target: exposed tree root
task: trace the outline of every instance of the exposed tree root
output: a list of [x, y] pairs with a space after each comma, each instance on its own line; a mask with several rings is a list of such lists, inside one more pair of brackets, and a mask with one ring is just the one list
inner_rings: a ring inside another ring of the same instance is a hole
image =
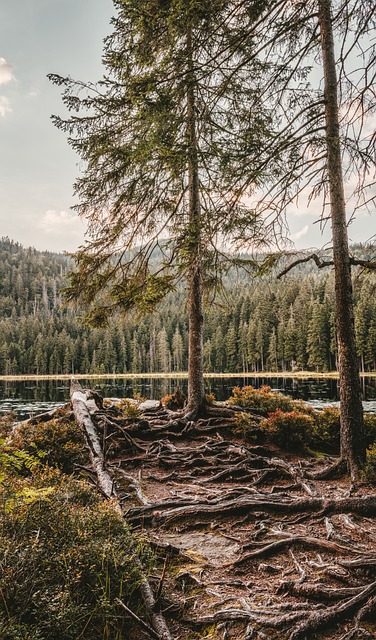
[[172, 526], [185, 520], [204, 523], [215, 517], [236, 516], [262, 510], [271, 513], [282, 515], [307, 512], [326, 514], [333, 513], [349, 513], [376, 517], [376, 496], [368, 496], [353, 498], [341, 498], [337, 500], [330, 500], [322, 498], [303, 498], [291, 499], [272, 496], [266, 498], [261, 493], [258, 497], [241, 496], [234, 500], [223, 499], [203, 502], [198, 500], [196, 504], [184, 505], [180, 503], [171, 508], [171, 503], [166, 504], [160, 503], [146, 507], [130, 509], [128, 513], [128, 520], [134, 524], [140, 523], [149, 524], [153, 523], [162, 526]]
[[[316, 639], [318, 632], [333, 631], [336, 640], [358, 640], [371, 637], [363, 627], [374, 615], [376, 608], [376, 584], [373, 580], [376, 566], [376, 554], [372, 529], [376, 511], [376, 496], [358, 489], [355, 495], [345, 486], [322, 484], [328, 473], [343, 473], [342, 461], [316, 473], [311, 462], [285, 460], [263, 447], [248, 446], [231, 436], [240, 407], [207, 407], [193, 420], [183, 411], [168, 411], [157, 403], [146, 407], [141, 417], [125, 417], [116, 406], [106, 407], [95, 395], [85, 394], [73, 385], [72, 401], [77, 420], [83, 427], [98, 485], [106, 497], [115, 497], [129, 525], [149, 533], [150, 543], [158, 556], [171, 557], [181, 570], [169, 574], [166, 560], [153, 592], [144, 575], [141, 587], [149, 621], [138, 623], [150, 637], [172, 640], [164, 618], [172, 616], [178, 624], [192, 628], [195, 640], [207, 624], [217, 629], [215, 640], [275, 640], [278, 636], [291, 640]], [[162, 587], [178, 595], [178, 603], [166, 605], [162, 613], [159, 597]], [[335, 625], [348, 621], [349, 629], [344, 635]], [[251, 415], [257, 428], [260, 415]], [[215, 551], [206, 548], [210, 542]]]
[[353, 629], [344, 635], [339, 638], [339, 640], [374, 640], [375, 637], [373, 633], [368, 632], [366, 629], [358, 627], [358, 628]]
[[361, 606], [371, 597], [376, 594], [376, 581], [365, 587], [362, 591], [343, 603], [330, 607], [319, 613], [315, 612], [311, 613], [305, 620], [294, 628], [290, 635], [289, 640], [299, 640], [317, 631], [331, 626], [343, 618], [357, 610]]
[[315, 583], [307, 583], [303, 584], [291, 581], [282, 583], [279, 591], [288, 593], [291, 595], [298, 596], [326, 602], [331, 602], [351, 597], [360, 593], [363, 589], [363, 587], [333, 588]]
[[[249, 560], [270, 556], [293, 547], [299, 547], [305, 549], [313, 549], [323, 551], [323, 550], [341, 554], [345, 554], [354, 553], [359, 554], [360, 549], [355, 549], [349, 546], [342, 546], [335, 543], [305, 536], [290, 536], [281, 540], [275, 541], [241, 557], [238, 561], [234, 563], [234, 566], [238, 566]], [[247, 549], [250, 545], [246, 545]]]
[[318, 471], [314, 472], [306, 472], [307, 477], [316, 480], [326, 480], [336, 478], [343, 476], [347, 473], [347, 464], [344, 460], [340, 459], [338, 461], [327, 467]]
[[342, 560], [337, 562], [342, 566], [350, 569], [361, 568], [376, 568], [376, 553], [375, 555], [368, 557], [367, 556], [350, 561]]

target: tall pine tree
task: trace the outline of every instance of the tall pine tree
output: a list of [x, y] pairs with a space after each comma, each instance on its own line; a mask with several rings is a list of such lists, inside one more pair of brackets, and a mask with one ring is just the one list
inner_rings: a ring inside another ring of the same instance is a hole
[[[76, 210], [88, 220], [89, 240], [75, 254], [76, 266], [66, 293], [68, 300], [78, 300], [88, 308], [88, 321], [99, 326], [113, 313], [138, 308], [142, 313], [150, 311], [181, 278], [187, 282], [189, 317], [189, 385], [187, 417], [193, 418], [205, 403], [203, 376], [203, 297], [205, 286], [215, 287], [227, 256], [224, 251], [227, 241], [236, 242], [239, 237], [256, 240], [263, 225], [241, 199], [245, 189], [236, 169], [245, 156], [259, 154], [263, 138], [270, 135], [273, 114], [261, 108], [263, 64], [250, 57], [251, 63], [239, 66], [239, 54], [233, 40], [233, 34], [244, 14], [244, 7], [225, 0], [113, 0], [118, 15], [112, 20], [113, 32], [105, 41], [103, 60], [108, 74], [96, 86], [53, 75], [49, 77], [63, 88], [63, 100], [73, 115], [66, 120], [54, 116], [54, 123], [68, 134], [70, 143], [84, 161], [85, 169], [74, 185], [79, 201]], [[246, 9], [249, 20], [256, 20], [263, 3], [253, 2]], [[260, 171], [253, 176], [252, 185], [257, 185], [262, 178]], [[242, 54], [254, 45], [243, 43]]]

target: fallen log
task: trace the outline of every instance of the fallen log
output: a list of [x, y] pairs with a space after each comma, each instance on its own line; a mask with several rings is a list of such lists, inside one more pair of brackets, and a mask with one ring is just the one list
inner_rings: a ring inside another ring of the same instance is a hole
[[[96, 413], [98, 407], [93, 398], [92, 393], [86, 394], [77, 380], [73, 379], [71, 385], [71, 390], [70, 395], [73, 409], [76, 420], [79, 425], [83, 430], [90, 454], [91, 461], [98, 480], [98, 486], [107, 498], [112, 498], [116, 496], [116, 492], [112, 476], [108, 470], [107, 470], [99, 436], [91, 417], [91, 412]], [[152, 625], [157, 637], [161, 640], [173, 640], [162, 614], [157, 608], [155, 599], [150, 585], [142, 570], [141, 563], [135, 555], [135, 562], [140, 572], [140, 589], [146, 610], [150, 618]], [[122, 513], [119, 505], [116, 506], [117, 510]]]
[[92, 465], [97, 477], [99, 487], [103, 494], [108, 498], [116, 496], [116, 492], [113, 479], [107, 470], [99, 436], [90, 414], [90, 409], [94, 412], [94, 408], [90, 404], [86, 394], [77, 380], [73, 379], [71, 385], [70, 396], [74, 414], [77, 423], [83, 431], [88, 448]]

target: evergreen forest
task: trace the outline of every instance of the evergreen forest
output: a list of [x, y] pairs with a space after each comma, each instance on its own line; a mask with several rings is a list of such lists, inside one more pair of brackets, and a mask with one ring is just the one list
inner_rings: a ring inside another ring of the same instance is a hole
[[[6, 375], [25, 374], [132, 373], [179, 372], [187, 370], [188, 346], [188, 314], [186, 304], [186, 292], [181, 286], [160, 303], [156, 312], [140, 318], [135, 312], [126, 317], [116, 316], [110, 319], [106, 328], [94, 329], [85, 326], [78, 310], [69, 309], [63, 304], [61, 290], [66, 284], [66, 277], [72, 266], [70, 257], [25, 247], [4, 237], [0, 242], [0, 362], [2, 373]], [[337, 364], [333, 273], [331, 268], [319, 269], [309, 264], [302, 264], [281, 279], [276, 279], [276, 273], [256, 278], [233, 270], [226, 278], [222, 296], [215, 305], [208, 300], [205, 309], [204, 351], [204, 371], [214, 373], [307, 370], [321, 372], [336, 370]], [[355, 321], [359, 362], [362, 371], [376, 370], [376, 277], [374, 273], [354, 272]], [[373, 246], [354, 246], [358, 255], [367, 260], [373, 252]]]

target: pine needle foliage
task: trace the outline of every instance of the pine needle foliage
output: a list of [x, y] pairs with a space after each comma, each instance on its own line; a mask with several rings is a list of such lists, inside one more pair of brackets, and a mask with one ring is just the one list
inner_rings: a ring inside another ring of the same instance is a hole
[[[103, 325], [112, 313], [136, 308], [142, 313], [150, 312], [180, 279], [192, 277], [192, 266], [199, 261], [202, 267], [204, 284], [214, 287], [229, 258], [228, 249], [241, 239], [256, 245], [265, 239], [264, 223], [244, 201], [245, 187], [255, 189], [273, 172], [273, 162], [241, 180], [241, 168], [245, 158], [259, 158], [265, 141], [270, 138], [274, 124], [272, 110], [262, 105], [262, 80], [267, 61], [261, 61], [254, 55], [252, 38], [237, 44], [244, 22], [256, 22], [267, 3], [262, 2], [236, 3], [225, 0], [146, 0], [114, 0], [116, 15], [112, 20], [113, 33], [105, 40], [103, 60], [107, 74], [96, 84], [79, 82], [67, 77], [49, 75], [50, 79], [63, 89], [63, 101], [71, 115], [67, 120], [53, 115], [53, 123], [68, 135], [69, 142], [84, 162], [84, 170], [74, 185], [79, 201], [75, 208], [88, 222], [88, 240], [74, 255], [76, 265], [65, 293], [68, 301], [80, 301], [88, 311], [87, 318], [92, 325]], [[199, 216], [190, 216], [190, 192], [189, 175], [193, 155], [198, 188]], [[239, 52], [249, 57], [249, 64], [239, 65]], [[153, 258], [159, 251], [163, 261], [156, 266]]]

